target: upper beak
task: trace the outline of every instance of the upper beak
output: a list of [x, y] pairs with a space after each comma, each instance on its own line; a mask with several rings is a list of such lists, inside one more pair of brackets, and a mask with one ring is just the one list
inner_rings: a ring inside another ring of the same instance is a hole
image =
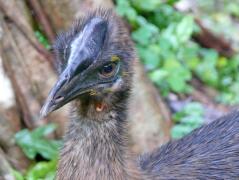
[[88, 91], [84, 87], [80, 85], [82, 84], [76, 83], [82, 78], [75, 76], [76, 77], [67, 76], [66, 73], [68, 74], [67, 71], [71, 71], [71, 69], [66, 69], [67, 70], [61, 75], [56, 83], [50, 92], [42, 108], [40, 113], [41, 117], [45, 117], [46, 116], [53, 111], [61, 107], [66, 104], [72, 100], [77, 96], [86, 92]]
[[88, 67], [96, 58], [100, 50], [103, 45], [107, 28], [107, 22], [100, 18], [93, 18], [84, 28], [82, 32], [72, 43], [71, 55], [70, 55], [67, 66], [60, 76], [58, 80], [52, 89], [45, 103], [42, 108], [40, 113], [41, 117], [45, 117], [51, 112], [61, 107], [69, 102], [78, 96], [89, 91], [89, 85], [87, 85], [87, 82], [83, 82], [85, 78], [79, 73]]

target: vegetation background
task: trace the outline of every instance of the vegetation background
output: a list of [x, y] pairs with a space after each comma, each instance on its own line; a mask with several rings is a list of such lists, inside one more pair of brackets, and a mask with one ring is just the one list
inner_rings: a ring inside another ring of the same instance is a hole
[[0, 179], [12, 179], [23, 180], [54, 179], [59, 149], [62, 143], [62, 135], [67, 122], [67, 107], [55, 113], [44, 119], [39, 119], [39, 111], [51, 87], [56, 80], [56, 63], [51, 53], [51, 45], [56, 37], [57, 33], [69, 27], [73, 20], [85, 14], [89, 10], [101, 6], [114, 9], [124, 20], [134, 42], [140, 61], [135, 67], [136, 73], [132, 102], [130, 102], [130, 118], [131, 149], [137, 154], [149, 151], [172, 139], [183, 137], [194, 129], [215, 119], [227, 112], [237, 108], [239, 101], [239, 57], [238, 53], [239, 47], [239, 0], [193, 0], [94, 0], [19, 0], [0, 0], [0, 148]]

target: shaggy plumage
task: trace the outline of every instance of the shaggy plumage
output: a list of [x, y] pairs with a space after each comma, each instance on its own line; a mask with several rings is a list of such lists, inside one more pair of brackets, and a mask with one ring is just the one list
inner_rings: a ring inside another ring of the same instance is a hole
[[235, 179], [239, 178], [239, 113], [235, 112], [198, 129], [180, 140], [172, 141], [151, 153], [142, 156], [139, 161], [130, 154], [128, 147], [127, 109], [132, 81], [134, 62], [137, 58], [134, 51], [133, 44], [123, 23], [112, 11], [99, 9], [93, 12], [75, 23], [71, 29], [64, 33], [60, 34], [54, 46], [56, 57], [59, 63], [59, 80], [53, 88], [42, 110], [42, 115], [46, 115], [67, 103], [72, 102], [71, 116], [66, 134], [64, 138], [64, 145], [61, 151], [57, 174], [57, 180], [68, 180], [88, 179], [92, 180], [105, 179], [113, 180], [138, 179]]

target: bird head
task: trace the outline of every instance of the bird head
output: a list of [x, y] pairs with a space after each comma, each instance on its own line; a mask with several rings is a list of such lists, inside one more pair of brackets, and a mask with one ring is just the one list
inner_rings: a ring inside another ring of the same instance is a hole
[[74, 100], [83, 98], [86, 99], [103, 99], [116, 93], [117, 94], [129, 89], [132, 73], [132, 63], [135, 58], [134, 47], [122, 20], [118, 17], [110, 10], [105, 10], [99, 9], [87, 15], [83, 18], [79, 20], [66, 32], [60, 34], [57, 39], [53, 47], [57, 59], [58, 65], [59, 78], [53, 87], [41, 111], [41, 115], [44, 116], [70, 102]]

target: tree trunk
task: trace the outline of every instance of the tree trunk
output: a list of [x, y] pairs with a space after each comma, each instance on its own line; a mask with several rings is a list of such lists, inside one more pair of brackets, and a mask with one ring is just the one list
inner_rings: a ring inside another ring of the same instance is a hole
[[[3, 65], [7, 74], [11, 80], [20, 114], [23, 118], [24, 124], [29, 128], [33, 128], [48, 123], [47, 119], [39, 119], [39, 115], [40, 109], [52, 85], [56, 80], [56, 76], [54, 71], [50, 65], [49, 60], [45, 57], [51, 58], [50, 54], [42, 47], [36, 39], [28, 17], [28, 10], [23, 1], [18, 1], [14, 0], [4, 1], [0, 1], [1, 12], [5, 18], [2, 22], [2, 26], [4, 35], [1, 39], [2, 51]], [[49, 118], [52, 122], [61, 122], [58, 124], [64, 124], [64, 110], [62, 113], [58, 113], [57, 117], [54, 116]], [[7, 12], [15, 12], [14, 16]], [[20, 12], [27, 12], [24, 14]], [[8, 9], [8, 11], [4, 10]]]
[[[39, 114], [41, 106], [49, 91], [56, 79], [56, 75], [49, 62], [50, 54], [39, 44], [34, 35], [34, 32], [31, 26], [31, 18], [29, 15], [28, 10], [23, 1], [13, 0], [6, 1], [0, 0], [0, 50], [1, 62], [3, 65], [5, 73], [10, 79], [12, 86], [12, 91], [14, 92], [16, 100], [7, 107], [0, 104], [0, 147], [5, 152], [1, 154], [12, 167], [21, 171], [27, 168], [29, 164], [28, 160], [16, 144], [14, 138], [15, 133], [23, 127], [32, 128], [48, 123], [50, 121], [58, 123], [61, 127], [58, 134], [62, 135], [65, 119], [64, 110], [56, 115], [52, 115], [47, 119], [39, 119]], [[1, 170], [3, 171], [3, 168], [8, 166], [3, 166]], [[5, 93], [3, 89], [1, 92]]]
[[15, 179], [12, 174], [12, 168], [10, 164], [8, 162], [4, 153], [0, 147], [0, 165], [1, 163], [0, 170], [0, 179], [7, 180], [13, 180]]

